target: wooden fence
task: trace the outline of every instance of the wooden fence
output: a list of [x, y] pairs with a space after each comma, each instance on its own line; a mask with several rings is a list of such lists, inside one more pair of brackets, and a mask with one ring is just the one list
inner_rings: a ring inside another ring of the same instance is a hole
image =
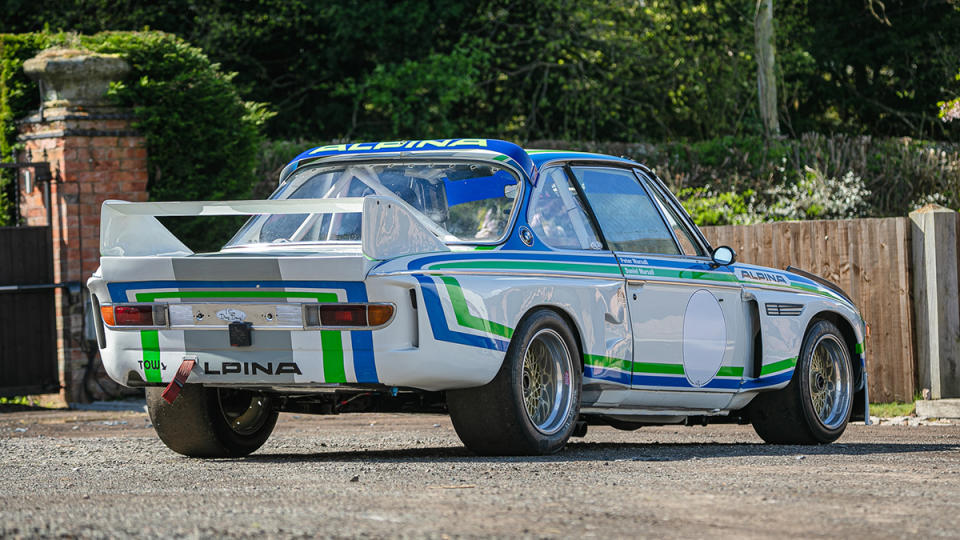
[[789, 265], [820, 275], [837, 284], [852, 297], [870, 327], [871, 335], [865, 342], [869, 379], [870, 399], [875, 402], [912, 401], [915, 394], [915, 371], [911, 289], [911, 223], [907, 217], [846, 220], [768, 223], [746, 226], [703, 227], [703, 231], [714, 246], [729, 245], [737, 251], [737, 261], [782, 269]]

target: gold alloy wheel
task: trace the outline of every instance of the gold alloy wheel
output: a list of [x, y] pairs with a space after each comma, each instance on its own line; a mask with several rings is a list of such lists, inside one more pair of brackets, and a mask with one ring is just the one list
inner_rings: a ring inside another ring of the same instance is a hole
[[271, 410], [271, 401], [268, 397], [247, 391], [227, 389], [217, 389], [218, 402], [221, 413], [232, 431], [240, 435], [250, 435], [259, 431], [269, 418]]
[[835, 429], [844, 424], [851, 400], [852, 388], [850, 377], [849, 357], [836, 337], [831, 335], [825, 335], [818, 340], [814, 347], [809, 367], [809, 390], [811, 403], [820, 423], [828, 429]]
[[523, 359], [522, 376], [522, 387], [525, 410], [530, 421], [537, 430], [544, 434], [548, 435], [558, 432], [566, 423], [572, 411], [573, 381], [572, 373], [573, 363], [569, 349], [560, 335], [554, 330], [547, 328], [539, 331], [530, 340]]

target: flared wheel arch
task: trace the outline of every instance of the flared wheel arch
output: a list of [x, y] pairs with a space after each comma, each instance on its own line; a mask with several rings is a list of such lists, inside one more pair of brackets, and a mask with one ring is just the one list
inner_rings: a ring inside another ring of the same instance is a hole
[[825, 320], [835, 325], [840, 331], [851, 359], [851, 366], [854, 384], [854, 393], [862, 390], [861, 385], [863, 380], [862, 376], [863, 367], [860, 361], [860, 354], [856, 352], [856, 347], [859, 341], [852, 325], [847, 318], [836, 312], [825, 310], [813, 315], [804, 330], [804, 337], [818, 321]]
[[582, 374], [584, 367], [584, 348], [581, 336], [581, 328], [579, 322], [568, 312], [559, 306], [546, 304], [543, 304], [530, 307], [517, 322], [515, 327], [519, 327], [522, 323], [534, 313], [540, 310], [548, 310], [553, 312], [559, 316], [567, 325], [573, 335], [577, 349], [575, 356]]

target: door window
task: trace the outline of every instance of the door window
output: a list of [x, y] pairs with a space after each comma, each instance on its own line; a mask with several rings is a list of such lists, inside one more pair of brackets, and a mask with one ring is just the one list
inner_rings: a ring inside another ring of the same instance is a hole
[[682, 254], [671, 232], [654, 203], [633, 172], [625, 169], [598, 167], [572, 167], [573, 172], [596, 216], [610, 249], [617, 251], [678, 255]]
[[685, 255], [696, 256], [703, 256], [704, 252], [689, 229], [684, 223], [682, 219], [671, 204], [667, 201], [666, 196], [652, 182], [648, 180], [648, 186], [663, 214], [666, 218], [671, 228]]
[[537, 236], [548, 246], [557, 249], [602, 249], [602, 244], [584, 209], [584, 205], [574, 187], [569, 182], [566, 175], [561, 167], [553, 167], [543, 171], [532, 194], [527, 214], [529, 224]]

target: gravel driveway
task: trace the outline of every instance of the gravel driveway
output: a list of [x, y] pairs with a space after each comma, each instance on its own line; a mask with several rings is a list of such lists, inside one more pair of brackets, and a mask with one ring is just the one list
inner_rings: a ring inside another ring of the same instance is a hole
[[273, 436], [261, 450], [246, 459], [199, 460], [184, 458], [167, 450], [156, 437], [145, 414], [136, 412], [32, 411], [0, 414], [0, 536], [116, 537], [121, 536], [356, 536], [659, 537], [804, 537], [960, 537], [960, 426], [851, 426], [838, 443], [822, 447], [764, 446], [749, 426], [659, 427], [627, 432], [597, 426], [558, 455], [544, 458], [478, 458], [463, 450], [446, 416], [377, 414], [316, 417], [282, 414]]

